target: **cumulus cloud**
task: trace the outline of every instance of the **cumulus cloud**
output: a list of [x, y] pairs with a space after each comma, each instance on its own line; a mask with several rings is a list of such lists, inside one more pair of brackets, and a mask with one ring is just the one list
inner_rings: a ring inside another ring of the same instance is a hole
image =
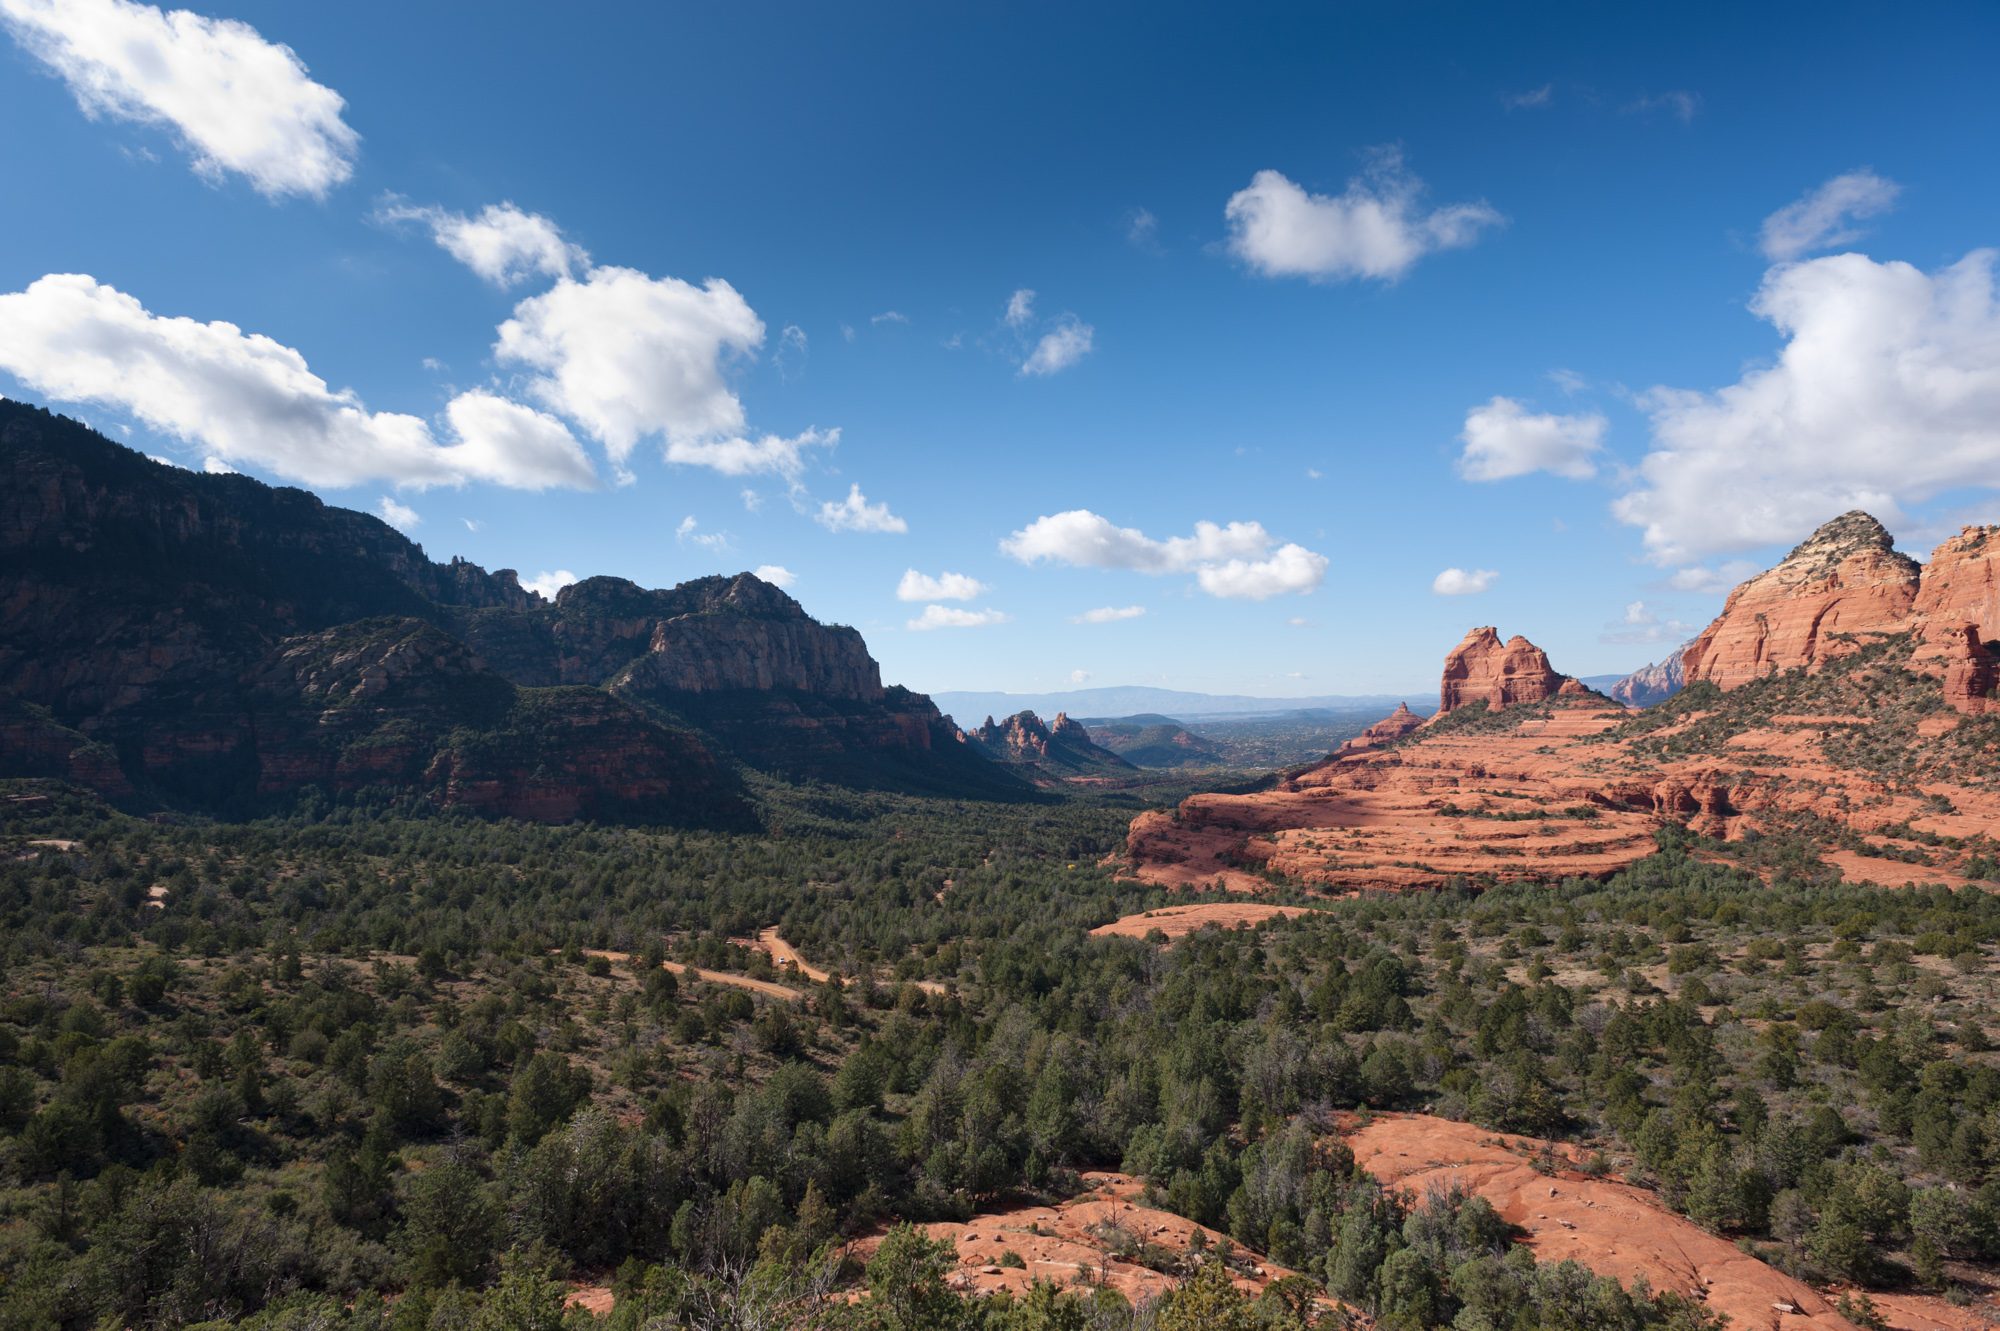
[[1071, 685], [1082, 685], [1093, 677], [1091, 672], [1080, 668], [1071, 671], [1068, 678]]
[[728, 282], [713, 277], [699, 287], [674, 278], [655, 278], [626, 267], [597, 267], [580, 280], [562, 278], [548, 291], [521, 301], [499, 331], [494, 350], [498, 362], [530, 371], [529, 390], [547, 406], [576, 422], [603, 444], [613, 463], [622, 469], [640, 438], [651, 435], [684, 447], [743, 434], [746, 413], [723, 373], [730, 355], [752, 353], [764, 340], [764, 324]]
[[14, 293], [0, 294], [0, 367], [54, 400], [112, 405], [231, 464], [253, 466], [306, 484], [345, 487], [379, 479], [415, 487], [483, 480], [517, 488], [592, 487], [596, 479], [575, 438], [550, 417], [480, 390], [460, 395], [445, 409], [456, 441], [440, 442], [428, 421], [412, 415], [369, 411], [351, 390], [334, 390], [310, 370], [301, 352], [232, 324], [154, 315], [133, 297], [83, 274], [51, 274]]
[[1890, 211], [1900, 192], [1900, 185], [1864, 168], [1835, 177], [1764, 219], [1759, 244], [1765, 256], [1775, 261], [1790, 261], [1807, 253], [1849, 244], [1865, 234], [1855, 223]]
[[1201, 566], [1196, 571], [1197, 582], [1204, 591], [1215, 597], [1260, 600], [1283, 594], [1306, 594], [1316, 589], [1324, 579], [1329, 563], [1325, 557], [1295, 544], [1285, 544], [1261, 560], [1233, 559], [1220, 564]]
[[781, 588], [789, 588], [797, 583], [797, 575], [784, 566], [772, 564], [759, 565], [753, 572], [755, 576], [772, 585]]
[[200, 174], [213, 180], [235, 172], [270, 199], [293, 194], [319, 198], [351, 176], [360, 136], [341, 119], [345, 102], [338, 93], [312, 80], [292, 49], [267, 40], [248, 24], [119, 0], [0, 0], [0, 22], [29, 53], [62, 77], [84, 112], [166, 128], [178, 138]]
[[1010, 327], [1018, 329], [1024, 327], [1032, 321], [1035, 291], [1027, 288], [1016, 289], [1010, 298], [1003, 316], [1004, 322]]
[[1133, 528], [1122, 528], [1090, 510], [1071, 510], [1037, 519], [1000, 542], [1003, 552], [1024, 563], [1053, 562], [1082, 567], [1130, 570], [1154, 574], [1194, 572], [1202, 589], [1215, 596], [1260, 599], [1285, 592], [1310, 592], [1322, 582], [1328, 563], [1324, 557], [1291, 543], [1274, 548], [1275, 540], [1258, 522], [1197, 522], [1193, 536], [1156, 540]]
[[1426, 211], [1422, 206], [1423, 183], [1405, 168], [1399, 151], [1378, 148], [1367, 169], [1338, 196], [1312, 194], [1276, 170], [1262, 170], [1224, 208], [1231, 252], [1258, 272], [1272, 277], [1291, 276], [1320, 281], [1365, 278], [1394, 281], [1427, 253], [1472, 245], [1484, 229], [1501, 224], [1502, 216], [1485, 202], [1456, 204]]
[[908, 530], [906, 520], [893, 514], [885, 502], [869, 504], [858, 484], [852, 484], [845, 500], [839, 502], [825, 501], [820, 504], [816, 519], [823, 527], [836, 532], [904, 533]]
[[1024, 376], [1043, 377], [1055, 374], [1074, 365], [1094, 349], [1094, 327], [1071, 316], [1065, 317], [1039, 338], [1030, 354], [1022, 364], [1019, 373]]
[[1147, 614], [1146, 608], [1140, 604], [1122, 607], [1103, 607], [1091, 609], [1073, 617], [1071, 622], [1081, 624], [1100, 624], [1134, 619]]
[[1769, 271], [1750, 308], [1786, 337], [1777, 359], [1714, 393], [1655, 388], [1643, 400], [1652, 418], [1652, 448], [1639, 467], [1637, 487], [1614, 502], [1615, 516], [1642, 529], [1649, 554], [1656, 563], [1680, 565], [1722, 552], [1796, 540], [1834, 514], [1861, 507], [1894, 526], [1911, 506], [1958, 487], [1992, 488], [2000, 471], [2000, 306], [1995, 293], [1995, 251], [1983, 249], [1936, 273], [1851, 253], [1780, 266]]
[[1469, 570], [1451, 566], [1438, 573], [1431, 584], [1434, 594], [1446, 596], [1458, 596], [1479, 594], [1489, 589], [1499, 576], [1496, 571], [1487, 569]]
[[908, 621], [906, 627], [917, 632], [945, 628], [970, 628], [987, 626], [1007, 622], [1008, 615], [992, 608], [976, 610], [932, 604], [925, 607], [921, 615]]
[[989, 589], [985, 585], [970, 576], [958, 573], [946, 572], [934, 577], [922, 573], [914, 569], [907, 569], [899, 582], [896, 593], [898, 599], [907, 602], [975, 599]]
[[521, 585], [527, 590], [553, 602], [559, 590], [578, 581], [578, 576], [566, 568], [550, 571], [543, 571], [531, 579], [524, 580]]
[[564, 238], [558, 226], [545, 216], [523, 211], [510, 201], [489, 206], [473, 217], [436, 207], [418, 207], [391, 195], [377, 208], [376, 217], [385, 222], [417, 222], [427, 227], [436, 243], [486, 281], [505, 289], [535, 277], [560, 278], [569, 276], [573, 268], [588, 265], [588, 253]]
[[1156, 254], [1160, 252], [1158, 237], [1158, 220], [1154, 213], [1143, 206], [1133, 210], [1127, 217], [1126, 236], [1128, 243], [1143, 251]]
[[410, 532], [421, 523], [421, 517], [414, 509], [397, 501], [391, 497], [385, 495], [378, 500], [377, 513], [388, 524], [406, 533]]
[[1562, 414], [1529, 412], [1519, 401], [1497, 395], [1486, 404], [1469, 410], [1460, 438], [1464, 446], [1457, 468], [1462, 476], [1472, 481], [1493, 481], [1544, 471], [1575, 480], [1593, 476], [1608, 421], [1599, 413]]

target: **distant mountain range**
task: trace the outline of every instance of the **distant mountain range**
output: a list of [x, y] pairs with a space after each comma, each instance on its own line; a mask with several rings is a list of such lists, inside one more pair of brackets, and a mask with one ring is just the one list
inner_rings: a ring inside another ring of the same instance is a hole
[[1312, 711], [1384, 713], [1406, 699], [1425, 700], [1435, 695], [1436, 687], [1427, 685], [1404, 694], [1336, 695], [1271, 698], [1240, 695], [1218, 695], [1145, 686], [1112, 686], [1047, 693], [949, 691], [930, 694], [932, 701], [964, 729], [980, 726], [988, 717], [1001, 718], [1029, 710], [1045, 717], [1063, 713], [1083, 717], [1120, 718], [1151, 714], [1179, 721], [1216, 716], [1276, 715]]

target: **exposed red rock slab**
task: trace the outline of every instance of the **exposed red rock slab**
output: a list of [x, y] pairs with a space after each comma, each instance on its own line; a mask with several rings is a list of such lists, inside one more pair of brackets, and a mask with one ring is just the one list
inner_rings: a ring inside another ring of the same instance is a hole
[[1973, 885], [1974, 881], [1959, 873], [1944, 869], [1864, 855], [1851, 850], [1821, 851], [1820, 859], [1838, 868], [1846, 881], [1895, 888], [1942, 885], [1955, 889]]
[[[1559, 1167], [1553, 1176], [1536, 1171], [1531, 1162], [1544, 1143], [1427, 1115], [1381, 1115], [1346, 1137], [1359, 1165], [1383, 1182], [1423, 1195], [1429, 1187], [1456, 1183], [1491, 1203], [1504, 1220], [1523, 1229], [1539, 1262], [1571, 1260], [1628, 1285], [1642, 1275], [1655, 1290], [1693, 1294], [1727, 1317], [1733, 1331], [1772, 1328], [1854, 1331], [1825, 1296], [1665, 1208], [1652, 1192], [1629, 1184], [1585, 1176], [1558, 1150]], [[1794, 1306], [1796, 1313], [1778, 1312], [1778, 1305]]]
[[1899, 1331], [1989, 1331], [2000, 1323], [2000, 1308], [1996, 1308], [1989, 1298], [1965, 1307], [1956, 1306], [1942, 1298], [1915, 1294], [1869, 1291], [1868, 1296], [1887, 1325]]
[[1927, 622], [1971, 625], [1982, 642], [2000, 639], [2000, 527], [1969, 526], [1937, 547], [1924, 567], [1912, 611], [1916, 617]]
[[1254, 927], [1272, 918], [1289, 918], [1308, 913], [1308, 908], [1248, 902], [1227, 901], [1173, 906], [1126, 916], [1090, 930], [1093, 937], [1113, 936], [1143, 938], [1157, 930], [1170, 941], [1211, 926], [1224, 929], [1246, 926]]
[[[774, 925], [763, 929], [754, 940], [733, 940], [766, 953], [779, 970], [798, 974], [815, 983], [826, 983], [836, 978], [831, 972], [813, 965], [792, 945], [783, 938]], [[932, 995], [945, 995], [948, 987], [936, 981], [918, 980], [913, 982], [921, 990]], [[839, 983], [844, 987], [851, 987], [855, 982], [854, 977], [839, 977]]]
[[[1020, 1295], [1038, 1281], [1064, 1287], [1109, 1287], [1134, 1303], [1169, 1292], [1178, 1282], [1176, 1277], [1133, 1262], [1109, 1258], [1104, 1233], [1113, 1226], [1140, 1242], [1177, 1254], [1186, 1253], [1198, 1231], [1212, 1247], [1224, 1237], [1180, 1216], [1144, 1205], [1140, 1181], [1123, 1173], [1093, 1172], [1083, 1175], [1090, 1190], [1053, 1207], [1030, 1206], [979, 1215], [967, 1223], [939, 1222], [922, 1226], [930, 1238], [949, 1241], [958, 1255], [958, 1269], [948, 1280], [959, 1291], [987, 1295], [1004, 1289]], [[1237, 1247], [1250, 1263], [1247, 1273], [1239, 1271], [1233, 1282], [1240, 1291], [1254, 1296], [1274, 1281], [1295, 1273]], [[857, 1241], [851, 1249], [862, 1261], [873, 1255], [881, 1235]], [[1008, 1252], [1022, 1259], [1019, 1266], [1000, 1264]]]

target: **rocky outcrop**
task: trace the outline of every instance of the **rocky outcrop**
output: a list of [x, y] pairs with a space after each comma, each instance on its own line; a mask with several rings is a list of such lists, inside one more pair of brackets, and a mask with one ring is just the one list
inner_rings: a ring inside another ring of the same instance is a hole
[[1860, 642], [1907, 629], [1919, 588], [1919, 564], [1894, 549], [1891, 535], [1870, 515], [1855, 510], [1824, 524], [1775, 567], [1739, 585], [1730, 595], [1720, 616], [1682, 650], [1681, 661], [1686, 682], [1710, 681], [1726, 689], [1792, 668], [1813, 669], [1852, 650]]
[[1911, 612], [1917, 621], [1951, 626], [1970, 625], [1981, 642], [2000, 641], [2000, 526], [1969, 526], [1939, 546], [1922, 569]]
[[548, 601], [523, 589], [510, 569], [492, 573], [459, 558], [440, 564], [382, 521], [238, 475], [208, 475], [159, 464], [62, 417], [0, 399], [0, 705], [13, 744], [0, 745], [0, 775], [68, 775], [118, 796], [232, 813], [310, 785], [337, 792], [390, 787], [465, 807], [537, 817], [669, 816], [674, 809], [713, 804], [725, 781], [712, 749], [763, 766], [887, 786], [966, 793], [1019, 792], [1022, 783], [972, 756], [926, 697], [885, 685], [856, 631], [818, 623], [781, 590], [746, 573], [651, 591], [617, 578], [589, 578]]
[[1061, 713], [1047, 725], [1034, 712], [1025, 710], [998, 722], [989, 716], [982, 725], [965, 734], [966, 743], [994, 760], [1024, 769], [1041, 778], [1062, 779], [1130, 773], [1137, 770], [1132, 763], [1094, 742], [1085, 726]]
[[1503, 643], [1494, 627], [1486, 626], [1473, 629], [1446, 657], [1440, 692], [1439, 716], [1478, 701], [1495, 710], [1519, 704], [1540, 702], [1555, 696], [1569, 678], [1554, 670], [1541, 648], [1519, 635]]
[[1643, 667], [1617, 681], [1608, 691], [1612, 698], [1633, 708], [1644, 708], [1666, 700], [1679, 692], [1686, 682], [1682, 663], [1684, 646], [1659, 662]]
[[1421, 727], [1425, 719], [1409, 709], [1404, 701], [1390, 715], [1371, 725], [1357, 735], [1343, 742], [1336, 751], [1336, 755], [1350, 754], [1380, 747], [1408, 735]]
[[1913, 668], [1940, 680], [1947, 705], [1965, 715], [1986, 715], [2000, 712], [2000, 701], [1994, 697], [2000, 686], [2000, 659], [1982, 637], [1976, 624], [1932, 621], [1920, 627], [1917, 647], [1912, 655]]

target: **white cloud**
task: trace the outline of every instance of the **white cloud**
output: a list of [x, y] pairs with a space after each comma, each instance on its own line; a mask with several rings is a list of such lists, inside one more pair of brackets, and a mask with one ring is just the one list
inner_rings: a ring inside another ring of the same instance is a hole
[[472, 389], [457, 396], [447, 405], [446, 416], [461, 443], [452, 450], [468, 475], [513, 478], [508, 483], [521, 488], [540, 489], [555, 487], [592, 488], [597, 484], [595, 474], [579, 443], [562, 423], [551, 416], [482, 389]]
[[476, 533], [481, 530], [482, 524], [480, 521], [465, 517], [462, 521], [469, 532]]
[[212, 455], [204, 459], [203, 471], [208, 474], [238, 474], [238, 470], [220, 457]]
[[1055, 374], [1074, 365], [1093, 350], [1094, 327], [1066, 315], [1063, 321], [1040, 337], [1031, 353], [1020, 367], [1020, 375], [1044, 377]]
[[1279, 546], [1259, 522], [1232, 522], [1226, 526], [1199, 521], [1192, 536], [1156, 540], [1135, 529], [1121, 528], [1089, 510], [1073, 510], [1039, 518], [1001, 542], [1002, 551], [1023, 563], [1056, 562], [1081, 567], [1131, 570], [1153, 574], [1193, 572], [1201, 589], [1216, 597], [1262, 599], [1284, 593], [1307, 593], [1320, 586], [1328, 566], [1326, 558], [1293, 543]]
[[564, 239], [559, 227], [547, 217], [523, 211], [510, 201], [485, 207], [475, 218], [436, 207], [417, 207], [391, 195], [378, 206], [376, 218], [388, 222], [417, 221], [428, 228], [437, 244], [488, 282], [505, 289], [534, 277], [567, 278], [574, 267], [588, 265], [588, 255], [582, 248]]
[[388, 524], [406, 533], [412, 530], [421, 523], [421, 517], [415, 510], [385, 495], [378, 500], [377, 513]]
[[193, 158], [196, 171], [211, 180], [235, 172], [269, 198], [295, 194], [319, 198], [351, 176], [360, 136], [342, 120], [342, 96], [309, 78], [306, 67], [289, 47], [268, 41], [246, 23], [120, 0], [0, 0], [0, 20], [24, 48], [63, 78], [85, 113], [169, 128]]
[[1475, 481], [1493, 481], [1544, 471], [1572, 479], [1585, 479], [1596, 473], [1595, 455], [1600, 451], [1608, 422], [1600, 413], [1530, 414], [1518, 401], [1498, 395], [1485, 404], [1469, 410], [1460, 438], [1465, 445], [1457, 468], [1464, 478]]
[[522, 301], [500, 329], [494, 355], [502, 363], [534, 371], [529, 388], [544, 404], [577, 422], [604, 445], [613, 463], [622, 470], [639, 439], [650, 434], [686, 448], [741, 434], [745, 426], [744, 408], [724, 377], [725, 360], [731, 355], [752, 353], [764, 339], [764, 324], [728, 282], [712, 277], [700, 288], [674, 278], [654, 278], [627, 267], [598, 267], [579, 281], [564, 277], [550, 290]]
[[1553, 83], [1545, 83], [1539, 87], [1512, 94], [1503, 94], [1500, 99], [1503, 106], [1509, 109], [1543, 108], [1552, 104], [1554, 93]]
[[1900, 192], [1899, 185], [1865, 168], [1834, 177], [1806, 195], [1765, 218], [1759, 244], [1765, 256], [1775, 261], [1791, 261], [1809, 252], [1846, 245], [1860, 238], [1864, 231], [1853, 223], [1890, 211]]
[[676, 540], [683, 544], [692, 544], [715, 553], [727, 551], [730, 547], [732, 538], [728, 532], [701, 532], [696, 517], [689, 515], [684, 517], [676, 529]]
[[416, 487], [481, 480], [517, 488], [592, 487], [596, 480], [576, 441], [554, 420], [480, 390], [462, 395], [446, 408], [457, 442], [441, 443], [426, 420], [405, 414], [369, 412], [353, 391], [331, 389], [296, 350], [232, 324], [153, 315], [132, 297], [83, 274], [51, 274], [14, 293], [0, 294], [0, 367], [57, 401], [104, 403], [128, 410], [152, 429], [175, 436], [231, 464], [252, 466], [307, 484], [344, 487], [379, 479]]
[[1001, 542], [1001, 551], [1026, 564], [1046, 561], [1103, 569], [1127, 569], [1150, 573], [1185, 572], [1201, 564], [1265, 554], [1274, 540], [1258, 522], [1233, 522], [1223, 526], [1208, 521], [1197, 522], [1193, 536], [1154, 540], [1135, 529], [1118, 527], [1109, 520], [1089, 510], [1072, 510], [1039, 518]]
[[1158, 230], [1158, 218], [1146, 207], [1140, 207], [1133, 210], [1128, 217], [1126, 233], [1128, 243], [1139, 249], [1151, 253], [1159, 253]]
[[1451, 596], [1475, 595], [1487, 591], [1499, 576], [1496, 571], [1487, 569], [1467, 570], [1456, 567], [1449, 567], [1437, 574], [1432, 583], [1432, 590], [1436, 595]]
[[1350, 181], [1341, 196], [1313, 195], [1276, 170], [1259, 171], [1249, 186], [1232, 196], [1225, 209], [1231, 252], [1265, 276], [1301, 276], [1317, 281], [1360, 278], [1398, 279], [1421, 257], [1435, 251], [1472, 245], [1482, 229], [1502, 223], [1501, 215], [1485, 203], [1455, 204], [1429, 211], [1420, 208], [1423, 184], [1405, 168], [1398, 150], [1377, 149], [1364, 173]]
[[1147, 614], [1146, 608], [1140, 604], [1122, 607], [1103, 607], [1091, 609], [1073, 617], [1071, 622], [1081, 624], [1100, 624], [1134, 619]]
[[906, 602], [974, 599], [989, 590], [984, 584], [967, 575], [949, 572], [933, 577], [909, 568], [901, 577], [896, 593], [898, 599]]
[[1033, 320], [1033, 307], [1036, 294], [1032, 289], [1020, 288], [1013, 293], [1009, 300], [1003, 318], [1008, 327], [1019, 329], [1024, 327]]
[[870, 321], [872, 325], [881, 325], [887, 323], [905, 325], [910, 323], [909, 317], [897, 310], [891, 309], [871, 316]]
[[1655, 388], [1642, 400], [1652, 416], [1653, 445], [1639, 468], [1637, 487], [1614, 502], [1615, 516], [1643, 529], [1650, 558], [1677, 566], [1720, 552], [1797, 540], [1834, 514], [1861, 507], [1894, 526], [1910, 506], [1960, 486], [1991, 490], [2000, 471], [2000, 306], [1994, 290], [1995, 251], [1982, 250], [1935, 274], [1850, 253], [1775, 267], [1750, 307], [1786, 336], [1777, 359], [1714, 393]]
[[1092, 678], [1092, 673], [1082, 669], [1076, 669], [1071, 671], [1068, 678], [1071, 685], [1082, 685]]
[[1007, 622], [1009, 616], [995, 609], [971, 610], [934, 604], [926, 606], [920, 616], [907, 621], [906, 627], [917, 632], [945, 628], [975, 628]]
[[566, 569], [558, 569], [553, 571], [543, 571], [533, 578], [521, 582], [524, 589], [537, 594], [552, 602], [561, 589], [575, 583], [579, 580], [576, 574]]
[[847, 498], [839, 503], [827, 501], [821, 503], [816, 519], [821, 525], [832, 531], [888, 533], [904, 533], [908, 530], [906, 521], [890, 512], [887, 502], [871, 504], [867, 501], [858, 484], [852, 484]]
[[1283, 594], [1307, 594], [1316, 589], [1324, 579], [1329, 563], [1325, 557], [1295, 544], [1284, 544], [1263, 560], [1233, 559], [1223, 563], [1199, 567], [1196, 571], [1197, 582], [1203, 590], [1216, 597], [1261, 600]]
[[771, 473], [795, 480], [804, 468], [806, 451], [815, 448], [837, 446], [841, 432], [836, 428], [828, 430], [809, 429], [793, 437], [766, 435], [754, 440], [739, 436], [690, 440], [669, 440], [663, 455], [669, 463], [707, 467], [725, 475], [736, 476]]
[[765, 564], [757, 567], [753, 572], [756, 577], [779, 588], [789, 588], [797, 583], [797, 575], [783, 565]]

